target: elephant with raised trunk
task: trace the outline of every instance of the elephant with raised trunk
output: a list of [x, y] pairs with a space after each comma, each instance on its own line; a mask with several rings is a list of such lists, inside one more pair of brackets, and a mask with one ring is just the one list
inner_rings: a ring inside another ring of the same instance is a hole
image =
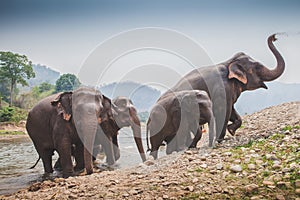
[[[201, 139], [202, 133], [201, 126], [208, 122], [209, 126], [209, 146], [212, 147], [215, 134], [215, 121], [212, 109], [212, 103], [207, 93], [208, 92], [197, 90], [185, 90], [182, 91], [171, 93], [158, 100], [152, 109], [147, 124], [147, 142], [148, 150], [152, 150], [150, 154], [156, 159], [157, 158], [158, 150], [163, 141], [167, 142], [167, 146], [166, 153], [169, 154], [175, 151], [179, 151], [183, 150], [187, 147], [196, 148], [197, 142]], [[150, 132], [151, 149], [149, 149], [148, 138], [148, 133]], [[195, 137], [191, 141], [191, 131]]]
[[[160, 99], [163, 99], [171, 93], [184, 90], [203, 90], [208, 93], [213, 103], [213, 111], [216, 121], [216, 132], [218, 141], [220, 142], [224, 139], [226, 132], [226, 128], [233, 136], [237, 130], [241, 125], [243, 121], [235, 109], [234, 105], [241, 93], [248, 90], [254, 90], [260, 88], [268, 89], [264, 82], [275, 80], [283, 74], [285, 67], [285, 63], [283, 58], [276, 48], [273, 43], [276, 39], [275, 34], [272, 35], [267, 38], [268, 47], [275, 57], [277, 62], [277, 67], [271, 70], [262, 64], [254, 60], [249, 56], [243, 53], [239, 53], [229, 60], [214, 66], [203, 67], [195, 69], [186, 75], [173, 87], [161, 96]], [[229, 120], [233, 123], [228, 124]]]

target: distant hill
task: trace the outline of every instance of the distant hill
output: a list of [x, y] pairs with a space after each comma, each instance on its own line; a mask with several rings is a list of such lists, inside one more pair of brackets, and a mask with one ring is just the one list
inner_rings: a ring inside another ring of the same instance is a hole
[[267, 107], [268, 107], [280, 104], [286, 102], [296, 101], [300, 101], [300, 84], [287, 84], [279, 82], [269, 82], [271, 83], [267, 83], [268, 88], [267, 90], [263, 89], [259, 89], [254, 91], [249, 91], [242, 93], [242, 94], [235, 105], [236, 110], [242, 115], [247, 114], [251, 114], [254, 112], [259, 111]]
[[114, 98], [118, 96], [125, 96], [130, 98], [139, 112], [148, 111], [149, 111], [161, 94], [161, 92], [160, 91], [148, 86], [133, 82], [122, 82], [120, 83], [112, 83], [107, 85], [101, 86], [98, 88], [102, 93], [110, 98]]
[[30, 87], [38, 85], [44, 82], [47, 82], [54, 85], [57, 79], [59, 78], [60, 74], [59, 72], [55, 71], [52, 69], [46, 66], [38, 64], [34, 64], [33, 67], [33, 69], [35, 73], [35, 78], [31, 79], [28, 80], [28, 82]]

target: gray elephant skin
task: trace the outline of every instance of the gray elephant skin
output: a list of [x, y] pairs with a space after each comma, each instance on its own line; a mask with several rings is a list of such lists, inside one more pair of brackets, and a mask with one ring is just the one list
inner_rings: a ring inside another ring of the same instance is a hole
[[[267, 38], [268, 47], [275, 57], [278, 65], [273, 69], [269, 69], [262, 64], [254, 60], [249, 56], [243, 53], [239, 53], [227, 61], [214, 66], [202, 67], [195, 69], [186, 75], [173, 87], [161, 96], [160, 99], [164, 98], [170, 93], [185, 90], [203, 90], [208, 93], [213, 103], [213, 110], [216, 121], [216, 130], [218, 143], [219, 142], [223, 141], [227, 129], [233, 136], [237, 130], [241, 125], [243, 121], [235, 109], [234, 105], [241, 93], [248, 90], [254, 90], [260, 88], [268, 89], [264, 82], [275, 80], [283, 74], [285, 67], [285, 63], [283, 58], [276, 48], [273, 43], [276, 39], [275, 34], [272, 35]], [[229, 121], [233, 123], [228, 124]]]
[[[76, 146], [74, 154], [79, 156], [75, 157], [77, 165], [75, 166], [75, 170], [85, 168], [88, 174], [93, 173], [91, 152], [90, 150], [94, 145], [88, 146], [89, 144], [93, 144], [98, 126], [98, 119], [100, 118], [100, 114], [104, 116], [108, 116], [105, 112], [102, 103], [104, 99], [101, 93], [89, 88], [81, 88], [75, 91], [75, 94], [81, 96], [77, 100], [82, 117], [90, 116], [90, 121], [86, 124], [85, 135], [79, 135], [77, 132], [72, 113], [72, 107], [68, 105], [74, 104], [73, 92], [67, 92], [53, 95], [45, 98], [32, 108], [28, 115], [26, 126], [27, 131], [34, 144], [40, 158], [42, 159], [45, 173], [53, 173], [52, 162], [52, 156], [54, 151], [57, 151], [62, 162], [63, 176], [67, 177], [74, 174], [73, 164], [71, 157], [72, 145]], [[107, 156], [111, 158], [111, 162], [114, 162], [113, 150], [110, 150], [111, 154]], [[109, 142], [103, 145], [108, 146]], [[80, 121], [81, 125], [85, 124], [81, 121]], [[79, 155], [84, 154], [84, 157]]]
[[[196, 147], [197, 142], [199, 141], [202, 135], [201, 125], [208, 123], [209, 125], [209, 146], [213, 146], [213, 141], [215, 134], [215, 121], [212, 109], [212, 103], [207, 93], [208, 92], [197, 90], [186, 90], [178, 92], [169, 93], [158, 100], [152, 109], [147, 124], [147, 144], [149, 149], [148, 138], [148, 134], [150, 133], [151, 150], [150, 156], [151, 154], [156, 160], [158, 152], [158, 149], [164, 140], [167, 144], [166, 154], [170, 154], [174, 151], [180, 151], [188, 147]], [[192, 132], [195, 136], [192, 142], [190, 132]]]

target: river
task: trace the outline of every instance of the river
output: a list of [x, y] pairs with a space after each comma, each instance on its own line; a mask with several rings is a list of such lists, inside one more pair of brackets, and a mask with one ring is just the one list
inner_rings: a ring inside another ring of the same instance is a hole
[[[7, 194], [15, 192], [20, 189], [28, 187], [32, 183], [43, 180], [43, 166], [41, 160], [38, 164], [34, 169], [28, 169], [37, 161], [38, 155], [34, 147], [32, 142], [29, 137], [18, 137], [18, 138], [6, 140], [0, 140], [0, 194]], [[142, 162], [134, 141], [131, 129], [129, 128], [122, 128], [119, 133], [119, 143], [121, 155], [120, 159], [117, 161], [116, 168], [125, 168], [133, 166], [138, 164]], [[143, 143], [145, 151], [147, 150], [146, 145], [146, 140], [147, 139], [143, 138]], [[57, 158], [57, 152], [53, 157], [53, 165]], [[164, 150], [158, 153], [160, 156], [164, 154]], [[145, 132], [142, 132], [142, 135], [145, 136]]]

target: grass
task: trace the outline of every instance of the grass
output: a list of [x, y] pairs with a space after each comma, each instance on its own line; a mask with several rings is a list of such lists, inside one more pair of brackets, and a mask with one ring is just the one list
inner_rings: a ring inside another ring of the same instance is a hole
[[0, 135], [24, 135], [27, 134], [21, 131], [14, 131], [0, 130]]

